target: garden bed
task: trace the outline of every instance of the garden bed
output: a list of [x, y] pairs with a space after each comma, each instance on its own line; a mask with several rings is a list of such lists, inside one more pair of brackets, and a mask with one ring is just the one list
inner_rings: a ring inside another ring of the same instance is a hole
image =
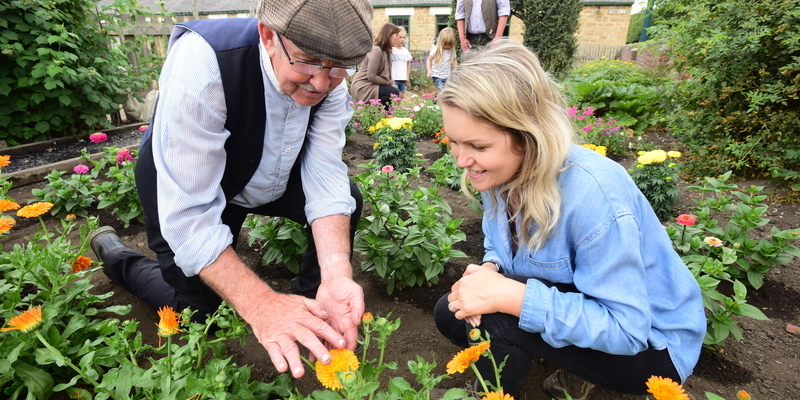
[[[755, 400], [794, 396], [800, 388], [800, 336], [786, 332], [787, 324], [800, 325], [800, 262], [794, 260], [791, 264], [771, 269], [762, 289], [750, 291], [746, 301], [760, 309], [769, 317], [770, 321], [758, 321], [747, 318], [737, 319], [744, 332], [744, 340], [740, 343], [730, 339], [722, 351], [704, 351], [694, 374], [685, 386], [698, 400], [706, 390], [732, 400], [738, 390], [747, 390]], [[456, 248], [465, 252], [470, 258], [450, 260], [438, 284], [395, 291], [391, 296], [386, 293], [385, 285], [371, 273], [361, 272], [358, 267], [363, 259], [357, 253], [354, 258], [355, 279], [364, 287], [368, 312], [378, 315], [402, 319], [402, 326], [390, 339], [385, 359], [398, 362], [398, 370], [385, 372], [384, 376], [402, 376], [414, 383], [414, 375], [409, 372], [406, 363], [417, 355], [437, 363], [436, 373], [443, 373], [445, 365], [459, 349], [441, 336], [433, 324], [432, 309], [438, 299], [458, 278], [468, 264], [478, 262], [483, 253], [480, 215], [471, 210], [469, 203], [462, 195], [444, 188], [441, 193], [451, 206], [453, 218], [464, 218], [461, 228], [467, 234], [467, 241], [457, 244]], [[158, 341], [156, 324], [158, 318], [154, 310], [112, 283], [100, 272], [94, 272], [92, 278], [98, 292], [116, 292], [107, 302], [116, 305], [133, 304], [133, 310], [127, 317], [141, 321], [140, 327], [146, 342], [155, 345]], [[236, 341], [228, 344], [229, 353], [236, 356], [237, 363], [252, 365], [254, 379], [266, 382], [274, 380], [277, 375], [265, 351], [251, 335], [243, 348]], [[262, 253], [248, 249], [245, 233], [240, 236], [239, 252], [247, 264], [255, 267], [258, 274], [277, 290], [288, 293], [292, 275], [282, 266], [257, 267]], [[101, 225], [113, 225], [130, 247], [151, 255], [147, 247], [143, 225], [135, 223], [127, 229], [105, 210], [92, 210], [91, 215], [99, 215]], [[363, 172], [358, 166], [371, 160], [373, 138], [353, 133], [345, 148], [345, 161], [351, 169], [351, 176]], [[779, 229], [800, 228], [800, 205], [772, 203], [767, 215]], [[552, 364], [537, 360], [524, 389], [530, 398], [544, 398], [541, 381], [556, 369]], [[18, 222], [11, 235], [3, 240], [3, 249], [8, 249], [32, 236], [39, 227], [37, 219], [17, 218]], [[468, 371], [441, 382], [440, 388], [463, 387], [471, 384], [473, 374]], [[7, 194], [23, 205], [30, 199], [31, 188], [44, 186], [41, 182], [13, 189]], [[305, 395], [321, 387], [312, 373], [307, 373], [306, 377], [293, 382]], [[438, 158], [439, 148], [429, 140], [421, 140], [418, 144], [419, 152], [432, 161]], [[620, 395], [598, 388], [592, 396], [592, 400], [637, 399], [641, 397]], [[688, 196], [680, 206], [684, 208], [692, 205]], [[46, 222], [55, 226], [57, 220], [48, 216]], [[620, 163], [630, 165], [630, 159], [622, 159]], [[769, 181], [751, 183], [770, 186]], [[738, 182], [743, 187], [750, 182]], [[90, 250], [87, 256], [94, 257]]]

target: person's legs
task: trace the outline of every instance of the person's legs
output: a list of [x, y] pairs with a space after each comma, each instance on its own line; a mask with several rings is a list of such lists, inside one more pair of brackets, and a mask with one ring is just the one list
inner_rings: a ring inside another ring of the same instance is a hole
[[402, 98], [403, 100], [406, 89], [406, 81], [396, 80], [395, 79], [395, 83], [399, 92], [398, 95], [401, 100]]
[[387, 110], [390, 108], [392, 101], [392, 97], [391, 99], [392, 94], [396, 95], [400, 94], [399, 93], [398, 89], [391, 85], [379, 85], [379, 98], [385, 109]]
[[[508, 361], [501, 377], [501, 383], [505, 391], [517, 398], [530, 369], [532, 357], [542, 358], [557, 366], [594, 384], [616, 392], [635, 394], [645, 394], [646, 390], [645, 382], [652, 375], [668, 377], [679, 383], [680, 377], [672, 363], [667, 350], [648, 349], [632, 356], [614, 355], [591, 349], [569, 346], [558, 348], [553, 347], [543, 340], [540, 333], [527, 332], [519, 329], [519, 318], [506, 314], [497, 313], [482, 316], [480, 329], [488, 333], [492, 341], [491, 350], [495, 360], [499, 363], [508, 355]], [[443, 335], [459, 346], [466, 347], [470, 345], [467, 335], [472, 326], [462, 320], [457, 320], [448, 308], [447, 294], [439, 300], [434, 310], [434, 317], [437, 327]], [[493, 376], [493, 370], [489, 360], [482, 358], [475, 364], [483, 376]], [[519, 276], [507, 275], [509, 277], [527, 279]]]
[[437, 93], [440, 93], [444, 88], [446, 80], [438, 77], [433, 76], [435, 77], [431, 77], [434, 84], [437, 89]]
[[476, 50], [488, 44], [492, 40], [486, 33], [480, 34], [474, 34], [468, 33], [467, 38], [472, 46], [472, 49]]

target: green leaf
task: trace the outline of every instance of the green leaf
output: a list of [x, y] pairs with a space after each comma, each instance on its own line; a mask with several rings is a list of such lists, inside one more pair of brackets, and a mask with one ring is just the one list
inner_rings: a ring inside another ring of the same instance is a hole
[[33, 394], [38, 400], [44, 400], [48, 398], [52, 392], [54, 384], [53, 378], [48, 373], [41, 369], [20, 361], [14, 366], [15, 374], [22, 379], [29, 393]]
[[755, 307], [749, 304], [743, 304], [738, 315], [749, 317], [758, 320], [770, 320], [762, 311]]
[[19, 38], [16, 32], [9, 30], [3, 30], [0, 34], [2, 36], [10, 41], [15, 41], [19, 40]]

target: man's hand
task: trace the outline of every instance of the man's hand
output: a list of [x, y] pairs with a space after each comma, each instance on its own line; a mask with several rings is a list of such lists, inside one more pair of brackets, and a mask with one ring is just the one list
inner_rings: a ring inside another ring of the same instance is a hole
[[353, 351], [357, 345], [358, 327], [365, 310], [364, 296], [362, 287], [348, 277], [340, 276], [322, 282], [317, 292], [316, 299], [327, 314], [327, 323], [335, 330], [343, 335], [346, 341], [345, 347]]
[[472, 46], [468, 39], [466, 38], [461, 38], [460, 42], [462, 51], [468, 51]]

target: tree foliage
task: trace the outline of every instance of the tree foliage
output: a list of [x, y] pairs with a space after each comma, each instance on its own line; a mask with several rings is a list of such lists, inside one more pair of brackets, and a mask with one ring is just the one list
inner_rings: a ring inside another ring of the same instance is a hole
[[[0, 2], [0, 116], [0, 126], [8, 127], [0, 131], [0, 137], [13, 145], [90, 131], [107, 124], [107, 115], [115, 112], [137, 89], [146, 87], [148, 78], [132, 72], [126, 53], [135, 49], [113, 43], [112, 39], [119, 22], [110, 14], [103, 17], [104, 21], [96, 20], [98, 10], [94, 0], [17, 0]], [[119, 0], [111, 7], [116, 13], [136, 14], [135, 0]]]
[[573, 57], [577, 49], [576, 35], [579, 25], [579, 18], [584, 3], [580, 0], [564, 0], [560, 1], [544, 0], [511, 0], [511, 6], [514, 14], [524, 22], [525, 30], [522, 43], [536, 53], [545, 69], [556, 77], [561, 77], [568, 72], [572, 65]]
[[689, 78], [674, 86], [674, 112], [670, 113], [669, 124], [675, 136], [688, 146], [693, 174], [714, 175], [730, 169], [743, 176], [755, 176], [769, 171], [773, 176], [800, 182], [800, 3], [796, 0], [666, 0], [655, 11], [659, 17], [659, 24], [648, 31], [670, 51], [676, 70], [689, 74]]

